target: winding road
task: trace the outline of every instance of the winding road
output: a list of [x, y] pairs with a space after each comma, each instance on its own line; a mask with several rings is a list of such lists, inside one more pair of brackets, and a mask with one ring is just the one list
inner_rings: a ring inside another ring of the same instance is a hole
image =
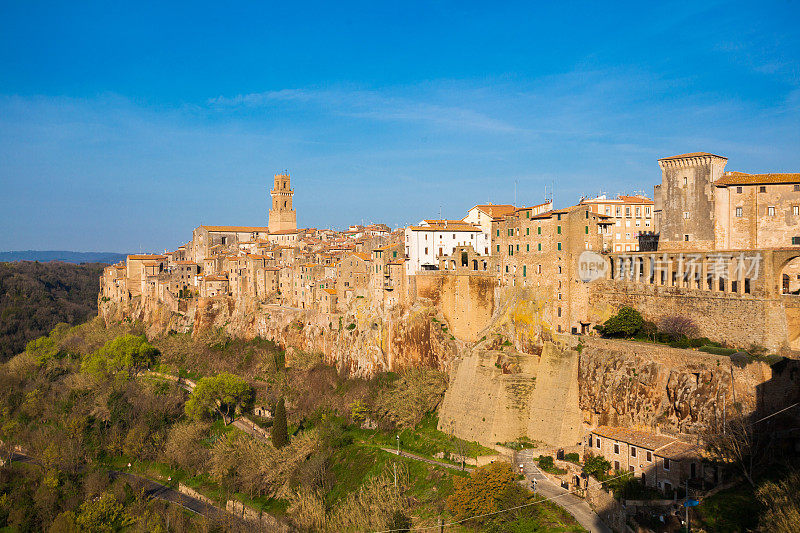
[[523, 473], [532, 486], [532, 480], [536, 480], [536, 492], [552, 501], [566, 510], [586, 529], [592, 533], [612, 533], [611, 529], [603, 523], [599, 517], [584, 500], [550, 481], [541, 471], [536, 463], [538, 456], [532, 448], [520, 451], [516, 455], [516, 462], [523, 465]]

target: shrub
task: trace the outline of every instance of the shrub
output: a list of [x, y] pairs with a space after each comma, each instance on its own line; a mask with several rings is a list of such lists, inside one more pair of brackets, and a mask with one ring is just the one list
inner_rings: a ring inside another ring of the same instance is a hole
[[599, 480], [602, 481], [606, 479], [611, 466], [610, 462], [602, 456], [588, 456], [585, 460], [583, 468], [583, 472], [593, 476]]
[[633, 308], [625, 306], [621, 308], [617, 314], [609, 318], [603, 325], [598, 328], [604, 337], [632, 337], [638, 333], [643, 327], [644, 321], [640, 313]]
[[379, 390], [375, 405], [375, 412], [381, 418], [398, 427], [414, 427], [421, 421], [426, 414], [436, 409], [441, 401], [447, 386], [447, 374], [432, 369], [420, 368], [414, 368], [407, 371], [391, 384]]
[[348, 330], [352, 330], [356, 328], [356, 324], [355, 323], [351, 323], [345, 328]]
[[540, 456], [538, 459], [538, 463], [541, 468], [545, 470], [553, 469], [555, 465], [554, 460], [552, 456]]
[[669, 315], [661, 318], [658, 323], [658, 330], [662, 333], [667, 336], [670, 341], [677, 341], [683, 338], [693, 337], [697, 332], [697, 327], [693, 319], [689, 317], [681, 315]]
[[564, 459], [566, 461], [578, 464], [580, 463], [580, 457], [578, 453], [574, 452], [570, 453], [565, 454]]
[[500, 511], [503, 500], [508, 498], [509, 492], [517, 490], [525, 490], [516, 483], [516, 475], [509, 463], [497, 462], [475, 469], [468, 478], [455, 478], [453, 492], [447, 500], [447, 508], [458, 521], [471, 517]]

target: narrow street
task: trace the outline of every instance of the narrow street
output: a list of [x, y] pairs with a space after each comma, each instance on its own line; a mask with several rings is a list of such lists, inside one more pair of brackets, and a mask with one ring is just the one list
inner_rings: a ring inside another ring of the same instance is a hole
[[528, 483], [528, 488], [532, 487], [532, 481], [536, 479], [536, 493], [550, 499], [568, 512], [585, 528], [592, 533], [612, 533], [611, 529], [602, 522], [599, 517], [584, 500], [550, 481], [540, 470], [536, 462], [538, 455], [535, 450], [528, 449], [516, 453], [517, 469], [519, 464], [523, 464], [523, 471]]

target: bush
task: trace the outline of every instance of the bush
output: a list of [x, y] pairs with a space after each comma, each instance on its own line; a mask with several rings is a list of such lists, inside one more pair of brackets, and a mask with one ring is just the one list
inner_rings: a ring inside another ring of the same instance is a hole
[[605, 337], [633, 337], [643, 329], [644, 321], [640, 313], [633, 308], [625, 306], [620, 309], [618, 313], [607, 320], [603, 325], [598, 328], [601, 334]]
[[540, 456], [538, 459], [538, 463], [541, 468], [545, 470], [553, 469], [555, 465], [554, 460], [552, 456]]
[[573, 453], [569, 453], [565, 454], [564, 459], [566, 461], [578, 464], [580, 463], [580, 455], [575, 452], [571, 452]]
[[475, 469], [468, 478], [455, 478], [453, 492], [447, 500], [447, 509], [458, 520], [463, 520], [467, 518], [495, 512], [501, 509], [501, 504], [511, 490], [525, 490], [516, 483], [516, 475], [509, 463], [497, 462]]
[[588, 456], [585, 460], [583, 468], [583, 472], [593, 476], [597, 479], [601, 481], [605, 480], [611, 467], [611, 463], [602, 456]]
[[416, 368], [407, 371], [398, 379], [391, 384], [379, 390], [375, 405], [375, 413], [381, 418], [393, 425], [399, 427], [413, 427], [420, 423], [426, 414], [435, 410], [441, 401], [447, 386], [447, 374], [432, 369]]
[[658, 323], [658, 328], [660, 332], [667, 336], [670, 341], [676, 341], [684, 338], [693, 337], [697, 332], [697, 327], [693, 319], [689, 317], [680, 315], [669, 315], [661, 318]]

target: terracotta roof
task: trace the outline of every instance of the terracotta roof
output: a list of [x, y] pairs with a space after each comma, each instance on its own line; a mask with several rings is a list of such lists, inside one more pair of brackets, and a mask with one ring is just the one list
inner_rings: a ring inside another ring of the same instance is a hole
[[358, 252], [351, 254], [363, 259], [361, 260], [370, 261], [371, 259], [371, 255], [366, 253]]
[[524, 211], [533, 210], [539, 207], [542, 207], [553, 203], [548, 201], [543, 203], [525, 207], [516, 208], [514, 212], [519, 212]]
[[697, 446], [680, 441], [676, 438], [665, 435], [660, 435], [642, 430], [628, 428], [605, 426], [601, 426], [591, 431], [596, 435], [625, 443], [651, 451], [659, 456], [677, 460], [687, 456], [699, 456], [699, 450]]
[[176, 264], [183, 265], [196, 265], [197, 263], [190, 261], [177, 261]]
[[654, 204], [653, 200], [652, 200], [644, 196], [637, 196], [639, 195], [633, 196], [622, 195], [618, 197], [624, 202], [627, 203]]
[[328, 293], [334, 295], [336, 294], [336, 290], [335, 289], [325, 288], [327, 289], [323, 289]]
[[200, 227], [212, 232], [267, 232], [269, 231], [268, 227], [260, 227], [238, 226], [211, 226], [201, 225]]
[[749, 174], [741, 172], [726, 172], [722, 177], [715, 181], [715, 185], [719, 187], [733, 185], [771, 184], [785, 184], [800, 183], [800, 173], [778, 173], [756, 174]]
[[131, 255], [127, 256], [127, 260], [153, 260], [166, 259], [166, 256], [162, 255], [146, 254], [140, 255]]
[[692, 152], [694, 153], [689, 153], [672, 156], [658, 159], [659, 161], [668, 160], [672, 160], [688, 158], [699, 157], [715, 157], [725, 159], [727, 160], [727, 158], [723, 156], [720, 156], [713, 154], [705, 152]]
[[477, 232], [482, 231], [477, 226], [461, 221], [448, 221], [448, 225], [438, 224], [433, 224], [429, 226], [411, 226], [408, 228], [412, 231], [440, 231], [444, 232], [453, 231], [464, 231]]
[[515, 208], [512, 204], [480, 204], [473, 207], [470, 211], [476, 208], [485, 213], [491, 217], [498, 217], [513, 212]]

